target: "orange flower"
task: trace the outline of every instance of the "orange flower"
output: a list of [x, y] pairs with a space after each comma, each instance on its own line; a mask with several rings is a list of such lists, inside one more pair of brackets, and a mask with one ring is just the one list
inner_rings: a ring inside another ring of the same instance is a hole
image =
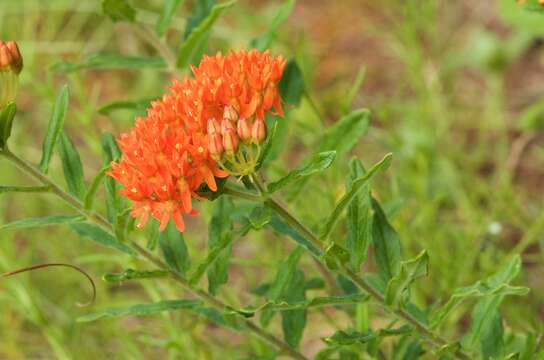
[[[119, 162], [113, 164], [109, 174], [123, 185], [121, 194], [133, 201], [131, 215], [138, 219], [137, 227], [143, 227], [151, 216], [160, 222], [160, 229], [164, 230], [171, 218], [181, 232], [185, 230], [183, 214], [196, 215], [197, 211], [192, 207], [192, 199], [204, 200], [196, 192], [205, 183], [211, 191], [217, 191], [216, 177], [225, 177], [229, 175], [216, 161], [225, 147], [236, 148], [237, 139], [235, 122], [240, 118], [247, 119], [254, 118], [263, 123], [265, 114], [274, 108], [275, 113], [283, 115], [283, 111], [278, 86], [286, 62], [281, 57], [272, 58], [268, 52], [260, 53], [256, 50], [248, 52], [242, 50], [225, 56], [219, 53], [213, 57], [205, 56], [198, 67], [192, 68], [195, 78], [185, 78], [181, 81], [174, 80], [167, 94], [160, 100], [152, 103], [146, 117], [139, 117], [130, 132], [120, 136], [118, 142], [123, 154]], [[227, 144], [218, 126], [227, 120], [232, 123]]]

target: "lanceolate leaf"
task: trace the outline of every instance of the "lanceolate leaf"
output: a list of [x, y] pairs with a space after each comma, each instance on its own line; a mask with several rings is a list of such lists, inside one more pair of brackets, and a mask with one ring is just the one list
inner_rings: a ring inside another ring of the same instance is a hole
[[364, 109], [360, 109], [354, 111], [338, 120], [334, 125], [325, 130], [323, 137], [320, 142], [320, 151], [336, 150], [339, 155], [346, 153], [354, 146], [361, 137], [367, 131], [370, 120], [370, 114], [368, 110]]
[[118, 317], [136, 315], [151, 315], [159, 312], [184, 309], [193, 309], [203, 304], [200, 300], [165, 300], [160, 302], [145, 304], [139, 304], [126, 307], [119, 307], [107, 309], [80, 317], [76, 320], [79, 322], [88, 322], [97, 320], [103, 317]]
[[156, 31], [160, 38], [165, 34], [169, 27], [171, 22], [172, 17], [176, 10], [183, 1], [184, 0], [165, 0], [162, 10], [156, 25]]
[[274, 213], [271, 218], [269, 225], [271, 227], [277, 232], [284, 235], [288, 236], [312, 253], [316, 256], [321, 256], [322, 254], [318, 248], [305, 238], [296, 230], [285, 222], [284, 223], [283, 219]]
[[62, 224], [71, 223], [75, 223], [85, 221], [85, 217], [80, 215], [56, 215], [52, 216], [33, 218], [28, 218], [11, 222], [6, 224], [0, 225], [0, 231], [4, 230], [8, 230], [26, 228], [39, 227]]
[[329, 237], [344, 210], [348, 207], [358, 194], [375, 174], [387, 168], [391, 162], [392, 154], [387, 154], [380, 162], [376, 164], [365, 174], [352, 182], [352, 186], [340, 200], [333, 211], [329, 216], [326, 222], [322, 232], [321, 238], [325, 240]]
[[188, 270], [190, 266], [190, 260], [187, 247], [183, 235], [171, 221], [165, 230], [160, 234], [159, 241], [159, 245], [163, 253], [166, 263], [175, 271], [179, 272], [184, 275]]
[[212, 26], [223, 11], [232, 6], [237, 0], [232, 0], [220, 4], [214, 5], [206, 18], [201, 21], [198, 26], [196, 26], [182, 44], [178, 52], [177, 63], [178, 67], [184, 68], [190, 64], [194, 60], [194, 56], [201, 46], [203, 41], [207, 40], [208, 33]]
[[166, 68], [166, 63], [164, 59], [158, 57], [152, 58], [126, 55], [115, 53], [99, 53], [91, 55], [81, 62], [77, 63], [61, 62], [52, 66], [53, 71], [68, 73], [81, 70], [102, 69], [100, 70], [113, 69], [131, 69], [154, 68], [158, 69], [162, 68]]
[[[307, 309], [290, 309], [281, 312], [282, 322], [282, 328], [284, 336], [284, 339], [287, 343], [296, 348], [300, 343], [306, 323], [307, 313]], [[303, 272], [299, 270], [296, 270], [294, 277], [284, 296], [285, 301], [303, 301], [306, 299], [305, 292], [305, 277]]]
[[79, 224], [71, 224], [71, 228], [79, 235], [94, 241], [102, 245], [121, 251], [130, 255], [136, 255], [135, 251], [127, 245], [119, 241], [113, 236], [104, 230], [97, 226], [92, 224], [86, 223], [81, 223]]
[[234, 210], [234, 206], [230, 197], [220, 197], [214, 204], [213, 215], [209, 227], [208, 250], [211, 254], [216, 247], [221, 249], [211, 262], [207, 272], [208, 276], [209, 290], [211, 294], [216, 294], [220, 285], [227, 283], [228, 279], [228, 270], [232, 247], [231, 243], [233, 238], [233, 225], [231, 215]]
[[[286, 65], [282, 78], [279, 84], [280, 93], [283, 100], [287, 103], [291, 105], [298, 105], [303, 94], [305, 87], [305, 83], [303, 74], [295, 59], [291, 59]], [[332, 149], [323, 149], [326, 150], [335, 150], [331, 148]]]
[[268, 187], [269, 192], [274, 192], [291, 183], [304, 177], [309, 176], [319, 171], [325, 170], [331, 165], [334, 160], [336, 155], [336, 151], [328, 151], [324, 152], [318, 153], [312, 156], [306, 161], [304, 161], [305, 165], [300, 166], [300, 167], [292, 171], [286, 176], [279, 180], [275, 182], [270, 183]]
[[165, 277], [169, 275], [168, 271], [159, 270], [151, 271], [144, 271], [131, 269], [127, 269], [120, 273], [108, 273], [103, 276], [103, 280], [107, 282], [120, 282], [129, 280], [133, 280], [148, 279]]
[[65, 180], [67, 184], [69, 192], [80, 199], [83, 199], [86, 191], [86, 187], [84, 179], [83, 166], [78, 151], [66, 133], [62, 130], [57, 146], [62, 162]]
[[132, 110], [136, 113], [145, 114], [146, 109], [148, 108], [151, 102], [158, 97], [154, 97], [152, 98], [147, 98], [139, 100], [131, 101], [116, 101], [108, 103], [97, 110], [100, 114], [104, 115], [108, 115], [117, 110]]
[[487, 297], [494, 296], [503, 297], [509, 295], [514, 295], [521, 296], [528, 293], [529, 289], [525, 287], [512, 286], [508, 283], [515, 278], [521, 269], [521, 261], [518, 255], [512, 259], [505, 267], [492, 276], [485, 280], [477, 282], [473, 285], [456, 289], [447, 303], [436, 312], [432, 318], [431, 324], [431, 328], [437, 327], [453, 309], [465, 299], [473, 297]]
[[372, 228], [372, 243], [374, 248], [376, 261], [379, 275], [386, 283], [398, 273], [400, 267], [401, 253], [400, 239], [397, 233], [388, 221], [379, 203], [374, 199], [372, 199], [372, 207], [374, 212]]
[[68, 107], [69, 93], [67, 85], [64, 85], [58, 95], [55, 102], [50, 120], [49, 119], [48, 129], [43, 144], [42, 157], [39, 166], [40, 170], [44, 173], [48, 173], [49, 166], [54, 148], [61, 133], [63, 126], [66, 112]]
[[338, 331], [333, 335], [324, 339], [328, 344], [333, 345], [340, 346], [351, 345], [357, 343], [367, 343], [375, 339], [390, 336], [397, 336], [407, 334], [411, 332], [412, 328], [407, 325], [401, 326], [403, 327], [392, 329], [382, 329], [378, 331], [374, 331], [370, 330], [366, 332], [359, 332], [351, 330], [349, 331]]
[[136, 12], [130, 5], [127, 0], [103, 0], [102, 4], [102, 8], [105, 15], [109, 16], [113, 21], [125, 21], [132, 22], [135, 20]]
[[424, 250], [415, 258], [401, 263], [400, 272], [389, 281], [385, 294], [385, 302], [386, 304], [395, 308], [399, 308], [405, 305], [409, 299], [409, 287], [416, 279], [427, 275], [428, 271], [428, 264], [429, 260], [427, 252]]
[[[347, 233], [346, 246], [350, 256], [350, 265], [356, 272], [367, 257], [368, 249], [372, 235], [372, 213], [370, 189], [367, 183], [354, 198], [352, 202], [348, 207], [347, 212]], [[353, 158], [349, 164], [349, 171], [347, 179], [347, 186], [348, 191], [353, 187], [353, 183], [359, 178], [363, 176], [366, 172], [362, 164], [357, 158]]]
[[6, 146], [7, 141], [11, 134], [12, 124], [13, 124], [13, 120], [17, 111], [16, 103], [12, 102], [0, 110], [0, 150]]
[[261, 51], [268, 49], [275, 39], [277, 35], [277, 30], [280, 25], [287, 19], [292, 12], [295, 4], [295, 0], [287, 0], [281, 5], [272, 22], [264, 33], [251, 41], [251, 47], [256, 48]]
[[194, 28], [195, 28], [204, 20], [205, 20], [210, 13], [213, 7], [216, 3], [216, 0], [199, 0], [193, 2], [193, 7], [190, 15], [187, 19], [187, 21], [183, 37], [186, 40], [192, 32]]
[[[106, 193], [106, 201], [108, 218], [112, 223], [116, 221], [116, 217], [123, 209], [124, 202], [117, 192], [118, 186], [113, 178], [107, 176], [104, 180]], [[116, 160], [121, 156], [121, 152], [112, 134], [107, 132], [102, 134], [101, 140], [102, 144], [104, 166], [110, 166], [111, 162]]]
[[98, 189], [103, 180], [106, 175], [107, 171], [109, 171], [110, 167], [111, 166], [107, 165], [102, 168], [95, 176], [85, 194], [84, 199], [84, 208], [88, 210], [92, 208], [95, 196]]
[[[498, 345], [497, 350], [502, 344], [502, 326], [500, 325], [499, 333], [497, 335], [497, 321], [500, 321], [499, 307], [505, 296], [497, 295], [493, 296], [485, 297], [477, 303], [472, 312], [471, 319], [471, 323], [468, 331], [465, 335], [462, 341], [463, 347], [470, 350], [475, 350], [479, 344], [482, 350], [486, 350], [486, 345], [484, 341], [491, 341]], [[498, 335], [501, 339], [495, 339]]]

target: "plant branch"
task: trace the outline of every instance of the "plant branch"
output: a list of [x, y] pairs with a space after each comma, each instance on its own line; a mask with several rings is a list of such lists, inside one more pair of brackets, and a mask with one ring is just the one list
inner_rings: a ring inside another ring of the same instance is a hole
[[[23, 159], [17, 156], [7, 149], [3, 149], [0, 153], [14, 164], [25, 173], [45, 185], [49, 187], [52, 192], [77, 211], [91, 221], [110, 233], [114, 233], [113, 225], [102, 215], [93, 211], [85, 209], [84, 204], [78, 199], [65, 191], [34, 166]], [[229, 309], [227, 305], [205, 291], [191, 285], [187, 279], [180, 273], [169, 268], [164, 262], [132, 240], [126, 241], [137, 253], [160, 269], [169, 272], [174, 280], [180, 284], [185, 290], [221, 311]], [[308, 360], [305, 356], [289, 345], [247, 319], [242, 319], [243, 324], [256, 335], [288, 354], [295, 359], [304, 360]]]

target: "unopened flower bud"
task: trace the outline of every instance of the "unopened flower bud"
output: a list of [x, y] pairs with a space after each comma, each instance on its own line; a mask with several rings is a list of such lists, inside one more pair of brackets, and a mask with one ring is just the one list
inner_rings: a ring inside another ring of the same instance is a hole
[[22, 68], [22, 58], [18, 48], [14, 41], [10, 41], [6, 42], [0, 41], [0, 110], [6, 107], [10, 103], [14, 101], [17, 94], [18, 84], [18, 75]]
[[240, 139], [245, 142], [251, 139], [251, 131], [250, 126], [248, 120], [244, 118], [240, 118], [237, 123], [237, 133]]
[[214, 118], [212, 118], [208, 120], [207, 125], [207, 130], [208, 134], [211, 134], [220, 133], [220, 125], [218, 121]]
[[224, 150], [222, 141], [223, 141], [221, 134], [217, 133], [210, 133], [208, 139], [208, 149], [211, 156], [215, 159], [219, 159], [221, 156]]
[[256, 119], [251, 128], [251, 137], [255, 142], [259, 144], [263, 142], [265, 140], [267, 131], [266, 128], [266, 124], [264, 120], [262, 119]]
[[231, 130], [235, 130], [234, 124], [232, 121], [225, 119], [223, 119], [221, 123], [221, 134], [224, 135], [227, 131]]
[[23, 67], [23, 60], [18, 47], [15, 41], [9, 41], [5, 43], [5, 45], [11, 55], [11, 63], [10, 65], [12, 69], [16, 74], [20, 73]]
[[235, 130], [233, 129], [228, 129], [222, 134], [223, 136], [223, 147], [225, 151], [233, 152], [237, 150], [239, 141]]
[[238, 115], [235, 109], [231, 106], [226, 106], [224, 109], [223, 117], [224, 119], [229, 120], [235, 122], [238, 120]]

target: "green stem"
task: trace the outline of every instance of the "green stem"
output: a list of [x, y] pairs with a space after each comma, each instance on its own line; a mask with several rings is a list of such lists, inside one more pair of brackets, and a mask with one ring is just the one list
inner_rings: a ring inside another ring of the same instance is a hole
[[40, 192], [48, 192], [52, 189], [48, 186], [0, 186], [0, 193], [15, 192], [29, 192], [33, 193]]
[[[376, 300], [386, 309], [413, 326], [421, 334], [429, 339], [431, 343], [439, 347], [449, 344], [447, 340], [436, 334], [412, 315], [403, 309], [392, 309], [386, 305], [384, 295], [353, 271], [343, 265], [339, 272], [346, 276], [360, 288], [366, 292]], [[278, 215], [282, 217], [286, 222], [320, 250], [325, 251], [324, 245], [319, 238], [319, 237], [299, 221], [283, 206], [273, 198], [269, 196], [265, 185], [257, 175], [253, 174], [251, 177], [257, 188], [266, 198], [266, 203], [274, 209]], [[455, 354], [459, 359], [470, 360], [470, 356], [458, 349]], [[312, 254], [322, 267], [321, 259]], [[326, 268], [326, 272], [330, 273]]]
[[[100, 214], [85, 208], [83, 203], [77, 198], [66, 192], [60, 187], [35, 167], [23, 159], [17, 156], [7, 149], [3, 149], [0, 153], [14, 164], [26, 174], [42, 183], [50, 188], [50, 191], [56, 195], [73, 208], [88, 219], [110, 233], [114, 233], [113, 225], [104, 217]], [[171, 269], [161, 260], [132, 240], [129, 240], [128, 243], [137, 253], [160, 269], [169, 272], [174, 280], [181, 284], [184, 289], [195, 296], [200, 298], [212, 306], [221, 311], [229, 309], [227, 305], [205, 291], [191, 285], [187, 279], [178, 272]], [[288, 354], [294, 359], [305, 360], [309, 360], [307, 358], [285, 342], [276, 337], [247, 319], [241, 319], [245, 326], [256, 335]]]

